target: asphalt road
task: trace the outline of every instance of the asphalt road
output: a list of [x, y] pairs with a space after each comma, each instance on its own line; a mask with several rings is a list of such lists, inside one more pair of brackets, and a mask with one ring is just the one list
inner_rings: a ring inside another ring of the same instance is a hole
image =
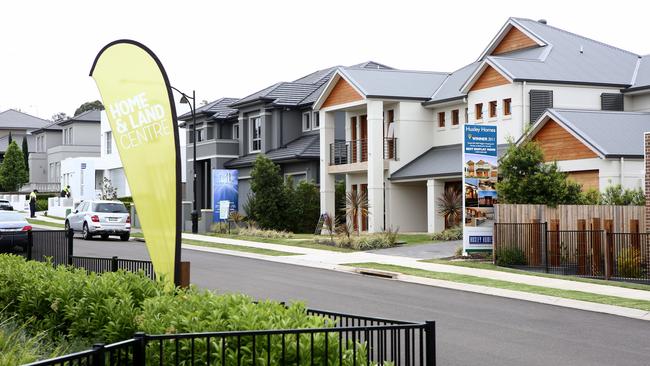
[[[242, 292], [257, 298], [269, 298], [282, 301], [301, 300], [313, 308], [412, 321], [436, 320], [437, 326], [438, 365], [532, 365], [563, 365], [582, 366], [605, 365], [650, 366], [650, 323], [644, 321], [460, 291], [403, 283], [398, 281], [276, 263], [239, 257], [184, 250], [182, 259], [191, 261], [192, 282], [202, 287], [224, 292]], [[136, 259], [149, 258], [142, 243], [111, 241], [84, 241], [78, 238], [75, 242], [75, 255], [114, 256]]]

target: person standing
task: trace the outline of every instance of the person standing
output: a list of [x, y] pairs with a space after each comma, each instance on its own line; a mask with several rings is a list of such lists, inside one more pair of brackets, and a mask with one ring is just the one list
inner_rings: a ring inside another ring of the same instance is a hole
[[35, 189], [30, 193], [29, 198], [30, 216], [31, 218], [35, 218], [36, 208], [36, 203], [37, 197], [36, 193], [38, 193], [39, 192]]
[[64, 190], [65, 196], [66, 198], [70, 198], [71, 196], [70, 186], [68, 185], [67, 185]]

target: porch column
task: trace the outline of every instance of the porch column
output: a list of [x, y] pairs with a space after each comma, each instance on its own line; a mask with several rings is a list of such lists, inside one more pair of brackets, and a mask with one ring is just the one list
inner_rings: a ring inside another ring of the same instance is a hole
[[367, 177], [368, 187], [369, 221], [368, 232], [378, 232], [384, 230], [384, 173], [383, 138], [383, 101], [367, 100], [368, 150], [368, 166]]
[[437, 180], [433, 179], [429, 179], [427, 182], [427, 230], [429, 233], [438, 232], [444, 230], [444, 217], [437, 213], [437, 201], [438, 197], [443, 193], [444, 187], [444, 182]]
[[326, 212], [330, 215], [335, 215], [335, 176], [327, 171], [330, 164], [330, 146], [335, 140], [335, 115], [331, 112], [319, 111], [320, 129], [320, 210], [321, 214]]

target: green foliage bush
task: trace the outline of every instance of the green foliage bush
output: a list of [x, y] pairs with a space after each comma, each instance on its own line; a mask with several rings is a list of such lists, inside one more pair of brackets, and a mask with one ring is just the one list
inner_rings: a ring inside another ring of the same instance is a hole
[[64, 354], [68, 351], [68, 347], [62, 345], [56, 346], [48, 339], [47, 333], [43, 332], [32, 334], [28, 331], [29, 322], [18, 322], [13, 318], [5, 316], [3, 312], [0, 312], [0, 366], [9, 366], [26, 364], [42, 359], [56, 357]]
[[463, 231], [462, 226], [456, 226], [449, 228], [437, 233], [432, 234], [432, 240], [444, 241], [461, 240], [463, 239]]
[[342, 248], [348, 248], [360, 251], [377, 249], [388, 248], [396, 245], [397, 239], [397, 230], [389, 230], [391, 229], [385, 231], [376, 233], [366, 234], [355, 236], [339, 235], [334, 240], [335, 245]]
[[273, 230], [269, 230], [261, 229], [253, 227], [249, 227], [247, 228], [242, 228], [234, 230], [233, 232], [239, 235], [244, 236], [248, 236], [264, 238], [277, 239], [284, 239], [291, 238], [294, 236], [292, 232]]
[[631, 278], [638, 278], [642, 277], [641, 264], [641, 255], [639, 250], [633, 247], [622, 249], [619, 253], [616, 260], [618, 276], [622, 277]]
[[633, 189], [623, 189], [621, 185], [609, 185], [601, 195], [600, 203], [606, 205], [632, 205], [641, 206], [645, 205], [645, 198], [643, 190], [641, 188]]
[[[50, 340], [72, 340], [88, 347], [95, 342], [109, 343], [131, 338], [136, 331], [143, 331], [149, 334], [163, 334], [192, 332], [333, 327], [331, 321], [323, 317], [308, 315], [303, 304], [296, 303], [286, 307], [276, 302], [267, 301], [256, 304], [249, 296], [234, 294], [218, 294], [194, 288], [168, 290], [163, 283], [151, 281], [142, 274], [127, 273], [122, 271], [100, 275], [88, 274], [83, 270], [31, 261], [11, 255], [0, 255], [0, 307], [20, 322], [29, 322], [31, 332], [45, 332]], [[242, 364], [248, 364], [254, 356], [262, 366], [269, 355], [273, 364], [282, 364], [281, 337], [273, 335], [270, 355], [260, 346], [253, 355], [250, 336], [240, 338]], [[299, 361], [295, 344], [295, 335], [286, 336], [285, 364], [310, 364], [311, 355], [309, 347], [301, 347]], [[343, 353], [343, 365], [366, 364], [365, 344], [357, 344], [356, 362], [351, 347]], [[314, 354], [316, 364], [324, 364], [324, 334], [314, 334]], [[333, 333], [328, 336], [328, 355], [329, 365], [338, 360], [338, 335]], [[228, 365], [237, 364], [236, 340], [228, 338], [225, 356]], [[194, 353], [201, 364], [205, 364], [207, 348], [206, 340], [198, 339], [194, 345]], [[190, 341], [180, 341], [178, 358], [184, 362], [192, 353]], [[176, 356], [173, 343], [164, 347], [163, 364], [171, 364]], [[219, 339], [213, 337], [209, 353], [212, 360], [221, 359]], [[151, 352], [148, 361], [155, 365], [160, 361]], [[302, 335], [300, 341], [309, 344], [309, 335]]]
[[21, 186], [29, 181], [28, 171], [25, 165], [25, 159], [23, 153], [14, 140], [12, 141], [6, 149], [2, 163], [0, 163], [0, 191], [11, 192], [15, 192], [19, 190]]
[[526, 257], [524, 253], [521, 249], [513, 247], [507, 248], [502, 248], [498, 250], [496, 260], [496, 265], [500, 266], [525, 265], [527, 262]]

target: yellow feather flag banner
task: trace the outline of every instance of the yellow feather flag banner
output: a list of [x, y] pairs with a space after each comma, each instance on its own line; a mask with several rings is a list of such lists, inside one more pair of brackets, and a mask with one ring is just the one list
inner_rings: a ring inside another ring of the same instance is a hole
[[129, 40], [119, 40], [106, 45], [96, 57], [90, 75], [95, 81], [100, 93], [138, 214], [148, 251], [158, 278], [164, 277], [168, 282], [178, 283], [180, 274], [180, 159], [179, 155], [177, 119], [168, 78], [158, 58], [145, 45]]

